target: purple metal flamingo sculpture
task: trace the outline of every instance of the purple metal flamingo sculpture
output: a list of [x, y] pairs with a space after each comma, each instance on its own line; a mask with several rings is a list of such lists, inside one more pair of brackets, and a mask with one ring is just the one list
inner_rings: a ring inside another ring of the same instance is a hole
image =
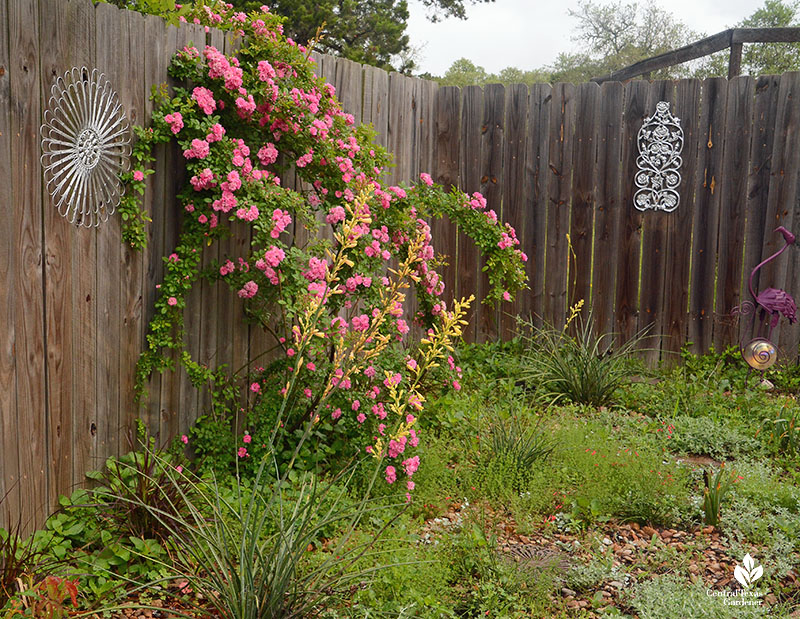
[[[791, 324], [797, 321], [797, 306], [791, 295], [784, 290], [770, 287], [756, 294], [753, 284], [754, 275], [767, 264], [775, 259], [795, 243], [796, 237], [782, 225], [774, 230], [783, 234], [785, 245], [760, 263], [752, 271], [747, 285], [754, 302], [746, 301], [732, 311], [736, 313], [743, 314], [753, 313], [753, 322], [751, 326], [752, 338], [746, 345], [742, 340], [741, 350], [743, 357], [751, 368], [763, 372], [775, 363], [777, 356], [777, 348], [770, 340], [773, 329], [777, 326], [782, 314]], [[756, 313], [759, 319], [756, 326]]]

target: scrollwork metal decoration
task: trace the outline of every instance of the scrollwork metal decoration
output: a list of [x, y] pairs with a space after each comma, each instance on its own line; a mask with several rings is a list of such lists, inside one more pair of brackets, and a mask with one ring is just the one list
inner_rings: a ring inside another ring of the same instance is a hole
[[673, 211], [679, 206], [680, 196], [678, 190], [681, 180], [679, 169], [682, 163], [682, 151], [684, 136], [679, 119], [670, 113], [668, 102], [662, 101], [657, 103], [655, 113], [650, 117], [645, 119], [638, 133], [637, 140], [639, 155], [637, 159], [637, 172], [635, 176], [635, 184], [637, 188], [633, 200], [635, 208], [641, 211], [650, 210]]
[[106, 221], [119, 204], [125, 187], [117, 176], [129, 166], [130, 144], [128, 125], [123, 107], [107, 79], [97, 69], [89, 70], [84, 67], [71, 69], [53, 85], [44, 123], [41, 128], [42, 162], [46, 184], [55, 206], [60, 214], [76, 225], [90, 227]]

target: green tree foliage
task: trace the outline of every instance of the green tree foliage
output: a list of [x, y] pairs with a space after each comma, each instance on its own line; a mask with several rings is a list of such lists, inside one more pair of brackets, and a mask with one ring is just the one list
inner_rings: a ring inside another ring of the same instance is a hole
[[[436, 22], [447, 17], [455, 17], [461, 19], [466, 19], [466, 4], [465, 0], [421, 0], [422, 4], [430, 10], [428, 17], [431, 21]], [[496, 0], [468, 0], [470, 4], [476, 4], [493, 2]]]
[[[573, 38], [583, 46], [583, 54], [562, 54], [552, 68], [554, 77], [561, 81], [563, 76], [570, 77], [572, 81], [582, 81], [617, 70], [644, 59], [681, 47], [701, 38], [702, 34], [693, 31], [668, 12], [651, 4], [642, 7], [636, 2], [625, 4], [619, 1], [603, 5], [587, 0], [579, 3], [578, 10], [569, 12], [570, 16], [577, 20], [576, 32]], [[653, 74], [652, 78], [670, 78], [687, 77], [692, 68], [684, 66], [674, 66]]]
[[[315, 46], [317, 50], [383, 68], [410, 71], [414, 65], [397, 61], [397, 57], [409, 49], [409, 37], [405, 33], [409, 13], [406, 0], [274, 0], [268, 3], [272, 12], [285, 17], [284, 33], [303, 45], [315, 39], [319, 27], [322, 37]], [[247, 12], [258, 9], [265, 2], [262, 0], [236, 0], [232, 3], [238, 9]]]
[[[741, 73], [745, 75], [757, 75], [778, 74], [789, 71], [800, 70], [800, 43], [755, 43], [743, 45]], [[797, 1], [765, 0], [765, 4], [739, 23], [734, 27], [753, 28], [795, 27], [800, 26], [800, 17], [798, 13], [800, 5]], [[710, 57], [698, 72], [698, 76], [727, 76], [729, 52], [725, 50]]]
[[534, 70], [526, 71], [513, 67], [507, 67], [496, 74], [487, 72], [484, 67], [476, 65], [467, 58], [461, 58], [454, 62], [442, 77], [431, 77], [444, 86], [454, 86], [483, 85], [493, 83], [499, 83], [507, 85], [520, 83], [530, 85], [548, 81], [549, 74], [542, 70]]

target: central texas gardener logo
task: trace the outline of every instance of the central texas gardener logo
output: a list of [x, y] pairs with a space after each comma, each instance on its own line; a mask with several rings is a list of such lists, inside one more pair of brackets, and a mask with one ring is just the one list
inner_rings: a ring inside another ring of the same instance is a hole
[[746, 589], [749, 589], [755, 581], [759, 579], [763, 574], [763, 570], [762, 566], [756, 566], [754, 559], [747, 553], [743, 559], [743, 566], [737, 565], [734, 571], [734, 576], [739, 583]]

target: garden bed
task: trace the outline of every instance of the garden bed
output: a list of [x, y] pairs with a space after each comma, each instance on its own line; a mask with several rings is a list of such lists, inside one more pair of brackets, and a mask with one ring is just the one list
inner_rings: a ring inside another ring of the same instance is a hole
[[[323, 617], [662, 617], [800, 616], [800, 495], [794, 437], [769, 434], [777, 419], [798, 418], [792, 388], [795, 370], [770, 375], [779, 388], [772, 392], [744, 387], [744, 371], [735, 356], [687, 357], [679, 368], [658, 372], [657, 379], [623, 383], [607, 406], [567, 403], [545, 406], [547, 395], [529, 383], [530, 353], [513, 344], [468, 347], [460, 352], [464, 387], [429, 400], [429, 414], [421, 429], [421, 461], [410, 503], [392, 493], [392, 485], [373, 486], [370, 508], [353, 531], [333, 522], [315, 531], [297, 558], [297, 575], [334, 558], [327, 570], [338, 568], [333, 552], [347, 552], [368, 539], [369, 555], [348, 555], [347, 566], [355, 578], [321, 596], [312, 615]], [[130, 605], [128, 609], [95, 613], [95, 617], [219, 616], [207, 609], [207, 592], [195, 591], [172, 566], [178, 546], [167, 534], [165, 541], [126, 539], [112, 517], [116, 508], [102, 494], [91, 499], [80, 494], [48, 521], [48, 533], [38, 532], [39, 554], [17, 583], [30, 583], [26, 606], [37, 600], [34, 583], [47, 573], [77, 583], [77, 606], [86, 609]], [[747, 555], [764, 571], [747, 589], [759, 605], [733, 608], [730, 602], [743, 600], [735, 572]], [[721, 462], [732, 481], [719, 500], [716, 526], [709, 524], [704, 477], [717, 480]], [[363, 477], [351, 479], [340, 499], [347, 508], [357, 504], [368, 484]], [[219, 494], [230, 497], [236, 480], [218, 478]], [[284, 508], [302, 500], [289, 492]], [[64, 589], [63, 609], [73, 609]]]

